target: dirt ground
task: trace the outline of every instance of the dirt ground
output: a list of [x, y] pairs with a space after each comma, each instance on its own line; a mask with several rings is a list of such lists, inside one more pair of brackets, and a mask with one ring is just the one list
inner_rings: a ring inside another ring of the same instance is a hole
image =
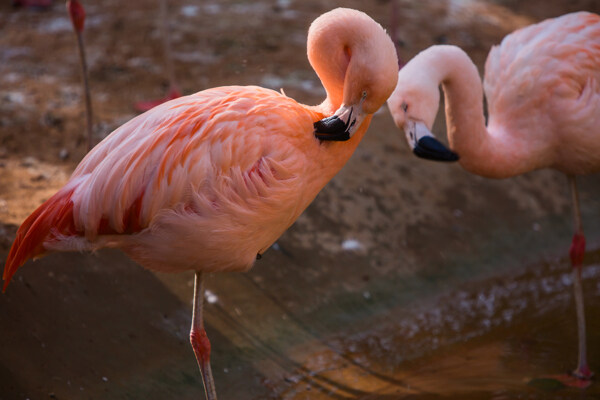
[[[539, 171], [509, 180], [492, 181], [466, 174], [460, 167], [428, 163], [413, 158], [385, 108], [375, 116], [371, 128], [350, 162], [250, 273], [211, 275], [207, 286], [216, 301], [207, 306], [207, 329], [213, 343], [213, 361], [217, 388], [222, 399], [254, 399], [439, 398], [431, 383], [421, 382], [428, 390], [397, 392], [399, 375], [420, 356], [436, 360], [431, 342], [400, 344], [407, 337], [397, 337], [375, 352], [371, 341], [395, 336], [389, 332], [403, 328], [388, 321], [399, 322], [420, 304], [436, 304], [455, 290], [541, 265], [563, 266], [571, 235], [571, 210], [565, 177], [555, 171]], [[130, 399], [201, 398], [202, 388], [187, 337], [190, 321], [191, 275], [160, 275], [142, 269], [118, 252], [100, 252], [96, 255], [56, 254], [20, 269], [6, 294], [0, 296], [0, 399]], [[75, 39], [62, 1], [45, 11], [17, 8], [0, 3], [0, 258], [4, 260], [18, 226], [28, 214], [64, 184], [85, 152], [85, 124]], [[256, 84], [280, 90], [304, 103], [317, 104], [325, 95], [306, 58], [306, 32], [312, 19], [337, 5], [361, 9], [390, 29], [393, 1], [307, 1], [169, 1], [169, 17], [175, 75], [184, 94], [220, 85]], [[167, 86], [158, 18], [158, 1], [109, 1], [83, 2], [87, 13], [85, 36], [94, 111], [94, 140], [98, 142], [136, 114], [133, 103], [163, 96]], [[540, 20], [578, 10], [600, 12], [598, 0], [558, 1], [397, 0], [396, 40], [404, 62], [428, 46], [439, 43], [457, 44], [467, 51], [482, 72], [488, 50], [510, 31]], [[597, 175], [581, 178], [581, 197], [589, 250], [600, 248], [600, 187]], [[331, 374], [319, 368], [321, 358], [338, 357], [354, 369], [328, 362]], [[571, 348], [564, 353], [564, 369], [575, 365], [575, 355]], [[441, 115], [434, 128], [442, 138], [445, 124]], [[588, 286], [595, 291], [597, 274], [590, 273]], [[568, 296], [557, 309], [571, 311]], [[451, 346], [465, 339], [443, 336]], [[510, 322], [497, 328], [510, 333]], [[600, 357], [590, 362], [600, 371]], [[479, 353], [478, 347], [456, 351]]]

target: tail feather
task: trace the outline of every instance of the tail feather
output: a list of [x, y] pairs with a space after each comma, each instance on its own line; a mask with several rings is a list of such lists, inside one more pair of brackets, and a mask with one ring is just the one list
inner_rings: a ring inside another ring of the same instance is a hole
[[43, 254], [45, 250], [43, 243], [50, 240], [58, 234], [74, 234], [76, 231], [73, 218], [73, 203], [71, 199], [74, 189], [62, 190], [58, 192], [35, 210], [23, 223], [19, 228], [14, 242], [11, 248], [5, 264], [3, 275], [4, 284], [3, 291], [5, 291], [12, 277], [18, 268], [22, 265], [30, 258]]

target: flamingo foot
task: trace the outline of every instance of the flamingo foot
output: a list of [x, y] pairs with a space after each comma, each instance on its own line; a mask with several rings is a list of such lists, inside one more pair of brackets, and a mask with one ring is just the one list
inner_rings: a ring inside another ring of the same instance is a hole
[[589, 387], [592, 383], [591, 376], [587, 378], [582, 378], [577, 376], [573, 373], [570, 374], [566, 373], [567, 374], [549, 376], [547, 379], [556, 381], [565, 386], [580, 389], [585, 389]]
[[207, 400], [217, 400], [216, 391], [211, 369], [210, 360], [211, 345], [205, 330], [202, 328], [198, 329], [192, 328], [190, 335], [190, 341], [195, 354], [198, 365], [199, 366], [203, 381]]
[[572, 372], [572, 376], [577, 379], [579, 380], [586, 381], [591, 381], [591, 378], [592, 380], [594, 374], [593, 374], [586, 362], [586, 364], [579, 366], [576, 370]]
[[163, 98], [153, 100], [136, 102], [134, 105], [134, 107], [137, 111], [144, 112], [149, 110], [163, 103], [168, 101], [182, 96], [182, 93], [176, 87], [171, 87], [167, 93]]

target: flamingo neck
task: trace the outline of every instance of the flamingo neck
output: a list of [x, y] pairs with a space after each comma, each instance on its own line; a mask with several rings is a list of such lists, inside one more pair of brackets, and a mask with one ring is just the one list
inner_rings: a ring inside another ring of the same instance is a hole
[[442, 86], [445, 99], [445, 108], [448, 137], [451, 148], [459, 154], [461, 166], [470, 172], [492, 178], [503, 178], [517, 175], [536, 168], [535, 159], [530, 153], [526, 142], [516, 139], [522, 135], [516, 135], [501, 124], [495, 122], [486, 127], [483, 109], [483, 88], [477, 68], [465, 52], [454, 46], [435, 46], [429, 55], [430, 59], [428, 64], [433, 68], [432, 72]]

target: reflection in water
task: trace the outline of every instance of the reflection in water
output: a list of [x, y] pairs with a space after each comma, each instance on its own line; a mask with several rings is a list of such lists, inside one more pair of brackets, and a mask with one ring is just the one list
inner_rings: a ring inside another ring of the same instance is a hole
[[[516, 276], [506, 276], [469, 284], [428, 304], [423, 304], [416, 309], [396, 311], [374, 324], [372, 328], [349, 337], [328, 339], [329, 347], [306, 357], [305, 365], [298, 369], [296, 375], [288, 378], [276, 395], [285, 399], [419, 399], [455, 398], [466, 399], [587, 399], [600, 398], [600, 388], [597, 383], [585, 390], [564, 387], [549, 376], [568, 372], [576, 366], [577, 337], [570, 270], [564, 263], [538, 265]], [[584, 268], [584, 286], [588, 319], [589, 358], [592, 369], [599, 369], [600, 350], [596, 344], [600, 338], [600, 323], [593, 318], [600, 310], [600, 263]], [[597, 257], [591, 253], [588, 259]]]

